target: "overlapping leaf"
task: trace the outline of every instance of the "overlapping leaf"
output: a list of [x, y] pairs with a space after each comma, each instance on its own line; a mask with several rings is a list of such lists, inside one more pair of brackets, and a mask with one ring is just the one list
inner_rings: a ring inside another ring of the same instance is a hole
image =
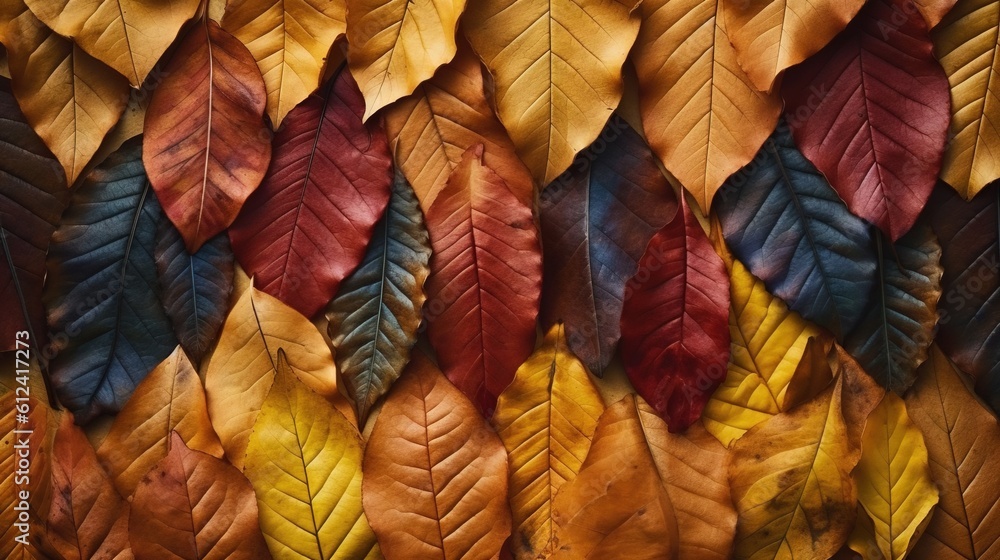
[[880, 235], [876, 240], [879, 255], [878, 276], [871, 302], [863, 319], [847, 338], [845, 346], [859, 362], [882, 386], [901, 394], [914, 382], [917, 368], [927, 357], [927, 349], [932, 341], [937, 320], [936, 304], [941, 294], [941, 279], [943, 272], [940, 262], [941, 248], [931, 228], [921, 224], [890, 246]]
[[180, 231], [189, 252], [195, 252], [208, 240], [232, 224], [248, 196], [258, 187], [267, 169], [271, 154], [271, 145], [262, 120], [265, 106], [264, 83], [251, 55], [245, 46], [212, 20], [205, 19], [188, 33], [164, 68], [164, 77], [154, 91], [146, 114], [143, 159], [153, 186], [167, 215]]
[[455, 36], [459, 17], [465, 8], [466, 0], [347, 0], [347, 39], [350, 44], [349, 57], [350, 68], [365, 98], [365, 122], [380, 109], [413, 92], [420, 83], [430, 78], [438, 67], [448, 62], [454, 57], [457, 50]]
[[402, 174], [397, 171], [390, 200], [385, 214], [376, 226], [364, 258], [356, 271], [343, 282], [336, 298], [331, 302], [326, 314], [329, 324], [329, 334], [334, 346], [339, 373], [344, 382], [347, 393], [354, 403], [360, 423], [364, 423], [371, 408], [399, 376], [409, 360], [410, 350], [415, 346], [425, 300], [424, 283], [429, 275], [430, 243], [418, 202]]
[[296, 378], [283, 351], [279, 348], [274, 383], [260, 411], [247, 447], [245, 472], [252, 484], [257, 498], [261, 529], [274, 558], [297, 558], [317, 560], [350, 560], [379, 558], [378, 545], [362, 509], [361, 484], [362, 443], [357, 431], [343, 415]]
[[569, 349], [564, 325], [558, 323], [549, 330], [543, 343], [518, 370], [513, 381], [500, 395], [492, 422], [507, 450], [511, 473], [509, 495], [513, 517], [512, 555], [518, 559], [533, 560], [544, 550], [552, 536], [552, 500], [563, 484], [575, 478], [586, 456], [604, 405], [602, 398], [581, 362]]
[[728, 276], [721, 258], [716, 254], [700, 223], [682, 195], [681, 204], [674, 219], [654, 235], [639, 262], [637, 273], [629, 282], [621, 318], [622, 354], [626, 371], [634, 387], [667, 422], [673, 432], [682, 431], [699, 418], [707, 401], [726, 375], [730, 344], [727, 321], [729, 310]]
[[231, 0], [226, 3], [221, 25], [249, 48], [263, 76], [267, 93], [267, 112], [273, 125], [277, 129], [287, 114], [320, 85], [324, 61], [336, 39], [345, 32], [346, 4], [345, 0], [287, 0], [277, 3], [266, 0]]
[[727, 245], [753, 274], [763, 280], [769, 291], [781, 298], [805, 318], [827, 328], [839, 337], [845, 336], [862, 319], [875, 278], [876, 258], [869, 226], [851, 213], [819, 172], [799, 152], [787, 127], [782, 122], [766, 142], [753, 162], [728, 180], [718, 201], [718, 214]]
[[429, 360], [418, 351], [406, 373], [397, 383], [380, 412], [365, 452], [363, 494], [365, 510], [379, 539], [381, 549], [387, 560], [417, 558], [451, 560], [463, 559], [474, 560], [496, 558], [511, 529], [510, 513], [507, 504], [507, 463], [503, 444], [466, 396], [456, 389]]
[[233, 287], [234, 259], [228, 237], [223, 234], [218, 235], [209, 240], [194, 254], [187, 253], [182, 236], [169, 221], [163, 220], [158, 228], [155, 251], [160, 294], [166, 313], [170, 317], [174, 332], [183, 347], [195, 362], [199, 363], [217, 337], [225, 316], [228, 300]]
[[168, 3], [137, 0], [23, 0], [44, 24], [61, 35], [70, 38], [91, 55], [127, 78], [133, 87], [141, 86], [161, 56], [176, 38], [183, 24], [194, 16], [200, 0], [180, 0]]
[[364, 125], [361, 120], [363, 101], [349, 72], [341, 71], [321, 93], [312, 95], [288, 115], [284, 125], [275, 136], [275, 151], [272, 163], [260, 187], [249, 200], [229, 233], [237, 259], [258, 287], [311, 317], [333, 298], [341, 281], [361, 262], [374, 227], [388, 203], [392, 180], [392, 165], [385, 134], [377, 124]]
[[581, 358], [592, 373], [600, 376], [611, 360], [620, 336], [621, 313], [628, 280], [634, 275], [643, 252], [655, 232], [664, 226], [677, 211], [672, 189], [640, 136], [621, 117], [612, 117], [597, 143], [578, 155], [572, 167], [541, 193], [540, 206], [542, 240], [545, 247], [542, 304], [541, 312], [543, 324], [550, 325], [564, 321], [569, 348]]
[[668, 169], [695, 198], [701, 209], [707, 214], [717, 190], [729, 176], [751, 160], [778, 120], [781, 108], [779, 95], [758, 93], [738, 64], [726, 28], [718, 15], [720, 0], [648, 0], [642, 3], [643, 25], [632, 56], [638, 75], [640, 113], [649, 143]]
[[535, 340], [535, 326], [541, 289], [541, 258], [538, 235], [530, 207], [524, 204], [497, 173], [483, 162], [483, 147], [479, 144], [466, 152], [460, 165], [452, 174], [445, 188], [427, 213], [427, 224], [433, 250], [428, 288], [428, 334], [444, 372], [487, 416], [492, 414], [498, 395], [511, 381], [517, 369], [531, 353]]
[[622, 66], [639, 30], [638, 2], [634, 0], [577, 0], [555, 3], [544, 0], [481, 0], [470, 3], [462, 19], [467, 38], [494, 78], [496, 86], [495, 98], [497, 113], [538, 185], [544, 187], [572, 164], [574, 156], [596, 139], [623, 95]]
[[928, 28], [934, 28], [954, 6], [958, 0], [913, 0], [913, 7], [920, 12], [924, 18]]
[[141, 160], [141, 140], [135, 139], [127, 143], [91, 173], [75, 193], [69, 207], [53, 237], [48, 256], [45, 295], [49, 327], [56, 334], [53, 342], [56, 355], [50, 363], [51, 374], [61, 402], [77, 414], [78, 420], [85, 422], [101, 413], [120, 410], [141, 380], [174, 349], [177, 343], [156, 292], [157, 284], [154, 254], [156, 228], [164, 218], [144, 172]]
[[960, 0], [948, 13], [933, 32], [935, 53], [948, 76], [951, 87], [952, 118], [948, 148], [945, 154], [941, 176], [966, 199], [970, 200], [989, 183], [1000, 177], [1000, 103], [1000, 32], [1000, 3], [990, 0]]
[[879, 0], [870, 2], [853, 23], [819, 53], [788, 72], [783, 87], [787, 117], [797, 144], [805, 156], [823, 173], [855, 214], [875, 224], [894, 242], [910, 230], [936, 184], [950, 119], [947, 77], [934, 57], [926, 24], [910, 0]]

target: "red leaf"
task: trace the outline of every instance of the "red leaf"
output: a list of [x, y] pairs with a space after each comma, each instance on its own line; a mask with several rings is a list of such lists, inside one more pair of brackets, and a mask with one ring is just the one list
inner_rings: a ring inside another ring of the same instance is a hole
[[165, 212], [181, 233], [189, 252], [194, 253], [208, 240], [228, 227], [236, 217], [248, 196], [257, 188], [267, 168], [271, 153], [271, 146], [263, 118], [266, 96], [263, 79], [251, 54], [241, 42], [210, 20], [204, 20], [188, 33], [163, 71], [164, 79], [155, 89], [146, 113], [143, 160], [150, 181]]
[[654, 235], [639, 263], [638, 271], [626, 287], [621, 329], [621, 348], [626, 372], [636, 390], [667, 422], [671, 432], [682, 431], [699, 418], [706, 401], [725, 377], [730, 352], [729, 309], [729, 280], [724, 263], [714, 250], [699, 222], [682, 195], [680, 208], [672, 221]]
[[799, 149], [823, 172], [853, 213], [873, 223], [895, 241], [910, 229], [935, 186], [942, 162], [950, 116], [949, 80], [934, 57], [926, 23], [909, 0], [872, 0], [846, 30], [819, 53], [786, 73], [783, 90], [787, 117]]
[[448, 378], [474, 402], [487, 417], [492, 415], [498, 396], [513, 378], [515, 371], [534, 349], [535, 325], [540, 300], [542, 263], [537, 230], [530, 207], [524, 204], [501, 177], [483, 163], [484, 145], [478, 144], [468, 149], [427, 213], [427, 224], [433, 250], [428, 290], [427, 321], [430, 341]]
[[342, 70], [321, 92], [314, 93], [288, 113], [274, 140], [275, 151], [272, 163], [261, 186], [250, 198], [229, 232], [236, 258], [247, 273], [254, 276], [257, 287], [281, 300], [307, 316], [312, 316], [333, 298], [341, 282], [361, 261], [375, 225], [388, 204], [392, 179], [392, 162], [384, 130], [378, 125], [364, 125], [361, 120], [364, 109], [364, 101], [350, 73]]

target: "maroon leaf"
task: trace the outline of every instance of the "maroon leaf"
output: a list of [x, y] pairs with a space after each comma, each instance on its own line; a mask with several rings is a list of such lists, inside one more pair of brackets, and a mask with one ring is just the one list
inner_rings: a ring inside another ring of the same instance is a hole
[[468, 149], [427, 213], [427, 224], [433, 250], [428, 288], [427, 320], [429, 338], [438, 355], [440, 365], [449, 379], [473, 401], [487, 417], [492, 415], [498, 396], [513, 378], [515, 372], [533, 350], [536, 336], [535, 327], [540, 297], [542, 264], [537, 230], [530, 207], [524, 204], [497, 173], [483, 164], [483, 144]]
[[393, 175], [391, 158], [386, 137], [380, 124], [362, 124], [364, 101], [350, 73], [342, 70], [322, 91], [313, 94], [288, 113], [274, 140], [274, 156], [262, 185], [249, 199], [229, 232], [236, 258], [247, 273], [254, 276], [257, 287], [283, 301], [307, 316], [312, 316], [333, 298], [341, 281], [357, 267], [363, 257], [375, 225], [388, 203]]
[[682, 431], [700, 417], [703, 407], [715, 389], [725, 377], [730, 350], [729, 311], [729, 280], [724, 263], [716, 253], [685, 198], [681, 197], [681, 205], [674, 219], [654, 235], [639, 263], [638, 271], [626, 287], [621, 329], [621, 350], [627, 374], [636, 390], [667, 422], [672, 433]]
[[853, 213], [873, 223], [895, 241], [911, 228], [935, 186], [942, 162], [950, 116], [949, 83], [943, 69], [934, 57], [926, 23], [909, 0], [873, 0], [835, 40], [813, 57], [786, 73], [783, 89], [787, 117], [800, 150], [823, 172]]

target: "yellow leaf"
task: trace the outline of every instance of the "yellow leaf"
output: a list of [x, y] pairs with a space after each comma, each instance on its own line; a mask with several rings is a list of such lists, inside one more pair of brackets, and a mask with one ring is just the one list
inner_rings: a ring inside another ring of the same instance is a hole
[[162, 55], [175, 39], [183, 24], [194, 16], [201, 0], [177, 0], [170, 2], [150, 2], [142, 0], [25, 0], [26, 4], [43, 23], [62, 36], [70, 38], [84, 50], [127, 78], [133, 87], [139, 87]]
[[729, 478], [739, 517], [736, 542], [736, 558], [757, 559], [830, 558], [841, 546], [851, 533], [856, 513], [856, 490], [850, 474], [860, 457], [860, 449], [851, 443], [842, 408], [843, 376], [809, 402], [790, 411], [776, 415], [753, 427], [732, 445], [729, 467]]
[[413, 94], [387, 107], [384, 112], [386, 130], [392, 144], [396, 162], [412, 185], [425, 213], [446, 184], [451, 172], [459, 165], [466, 150], [478, 144], [484, 144], [484, 164], [496, 171], [523, 201], [530, 202], [534, 193], [532, 176], [516, 154], [514, 146], [502, 124], [498, 121], [485, 97], [481, 64], [464, 42], [453, 61], [439, 69], [431, 79], [421, 84]]
[[559, 3], [546, 0], [478, 0], [470, 3], [462, 20], [467, 38], [494, 78], [497, 113], [537, 183], [544, 187], [569, 167], [575, 155], [595, 140], [619, 103], [623, 94], [622, 66], [639, 30], [638, 0], [567, 0]]
[[[3, 371], [4, 391], [0, 399], [0, 484], [0, 557], [10, 559], [43, 557], [36, 546], [36, 539], [46, 518], [51, 486], [49, 482], [51, 447], [54, 429], [50, 428], [54, 414], [50, 411], [46, 402], [32, 395], [20, 404], [27, 404], [28, 423], [17, 423], [18, 407], [17, 396], [15, 386], [7, 387], [6, 380], [14, 378]], [[26, 444], [31, 463], [26, 470], [19, 462], [18, 453]], [[21, 546], [14, 538], [23, 533], [22, 528], [32, 536], [29, 546]], [[28, 511], [20, 513], [24, 506], [20, 499], [20, 491], [29, 491]], [[32, 431], [28, 434], [15, 432], [15, 430]]]
[[739, 65], [725, 28], [718, 18], [718, 0], [648, 0], [642, 3], [643, 24], [632, 55], [639, 81], [641, 115], [648, 142], [667, 168], [694, 197], [706, 215], [715, 193], [727, 178], [751, 160], [777, 123], [781, 110], [781, 100], [777, 93], [763, 94], [757, 91]]
[[98, 456], [111, 475], [117, 489], [124, 496], [131, 496], [145, 474], [158, 462], [166, 456], [169, 449], [171, 433], [176, 431], [189, 447], [221, 458], [224, 452], [208, 416], [205, 393], [197, 373], [182, 348], [178, 346], [173, 353], [151, 371], [137, 387], [133, 395], [117, 415], [97, 452]]
[[765, 91], [776, 90], [777, 77], [786, 69], [801, 62], [819, 51], [851, 21], [863, 5], [865, 0], [720, 0], [727, 30], [737, 53], [738, 61], [758, 90]]
[[922, 432], [926, 443], [932, 477], [940, 491], [940, 499], [923, 536], [915, 546], [909, 558], [926, 560], [961, 559], [985, 559], [995, 557], [1000, 541], [1000, 505], [996, 498], [1000, 493], [1000, 429], [997, 419], [969, 389], [968, 383], [937, 346], [932, 345], [929, 358], [918, 371], [917, 381], [905, 397], [906, 407], [913, 422]]
[[[706, 429], [728, 447], [753, 426], [782, 411], [788, 410], [787, 393], [810, 339], [815, 338], [828, 348], [830, 343], [828, 335], [787, 307], [783, 301], [768, 292], [763, 282], [752, 275], [738, 259], [730, 259], [727, 263], [730, 273], [731, 308], [730, 313], [731, 355], [726, 378], [704, 408], [703, 419]], [[803, 371], [808, 376], [813, 372]]]
[[951, 87], [952, 118], [948, 144], [940, 176], [969, 201], [988, 184], [1000, 176], [1000, 73], [1000, 34], [996, 33], [1000, 25], [1000, 3], [995, 0], [960, 0], [943, 19], [932, 34], [936, 54], [948, 77]]
[[242, 41], [252, 53], [264, 78], [267, 94], [267, 112], [275, 130], [289, 111], [318, 88], [325, 60], [335, 41], [345, 32], [346, 6], [344, 0], [285, 0], [279, 3], [268, 0], [230, 0], [220, 24], [227, 31]]
[[89, 55], [71, 41], [52, 32], [19, 0], [15, 0], [22, 12], [10, 22], [4, 43], [7, 48], [12, 80], [12, 90], [28, 121], [63, 166], [69, 186], [73, 184], [101, 145], [103, 138], [115, 125], [125, 108], [129, 98], [129, 82], [101, 62]]
[[513, 557], [519, 559], [533, 559], [548, 545], [552, 532], [552, 499], [564, 483], [576, 477], [586, 456], [604, 405], [602, 398], [583, 364], [567, 347], [564, 328], [559, 322], [550, 329], [543, 343], [518, 370], [512, 383], [501, 393], [492, 421], [507, 449], [510, 467], [510, 485], [509, 492], [515, 532], [511, 541]]
[[262, 406], [247, 447], [245, 473], [252, 483], [257, 499], [261, 528], [275, 560], [299, 558], [322, 560], [356, 560], [377, 554], [376, 539], [362, 511], [361, 483], [362, 444], [359, 433], [340, 412], [295, 377], [283, 351], [279, 349], [273, 386]]
[[920, 536], [933, 507], [938, 501], [938, 492], [930, 473], [927, 450], [922, 433], [909, 418], [904, 401], [893, 392], [888, 392], [869, 417], [864, 432], [861, 458], [854, 475], [858, 490], [858, 498], [873, 524], [874, 542], [881, 553], [881, 557], [865, 554], [869, 549], [864, 533], [856, 532], [850, 547], [868, 558], [892, 560], [900, 560], [906, 556]]
[[347, 36], [350, 47], [348, 54], [349, 67], [365, 99], [365, 122], [380, 109], [413, 92], [420, 83], [430, 78], [438, 67], [450, 61], [456, 54], [455, 37], [458, 19], [465, 7], [466, 0], [347, 0]]
[[243, 294], [229, 313], [205, 373], [205, 385], [209, 416], [230, 461], [237, 467], [242, 466], [250, 433], [262, 405], [270, 389], [276, 370], [278, 349], [283, 348], [294, 373], [319, 394], [329, 399], [339, 397], [336, 387], [336, 371], [332, 355], [322, 335], [307, 318], [270, 295], [250, 287]]

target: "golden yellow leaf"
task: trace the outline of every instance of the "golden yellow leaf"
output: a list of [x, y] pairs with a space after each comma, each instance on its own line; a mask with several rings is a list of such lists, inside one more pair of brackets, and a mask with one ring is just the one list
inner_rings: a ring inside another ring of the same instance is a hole
[[328, 399], [337, 398], [350, 408], [336, 389], [336, 371], [331, 352], [322, 335], [307, 318], [270, 295], [250, 287], [243, 294], [231, 310], [224, 324], [216, 347], [207, 366], [205, 381], [209, 416], [230, 461], [238, 467], [242, 466], [250, 433], [261, 407], [270, 389], [275, 374], [279, 347], [283, 348], [294, 373], [310, 387]]
[[770, 418], [752, 428], [732, 445], [729, 467], [729, 478], [739, 517], [736, 542], [736, 558], [757, 559], [830, 558], [841, 546], [851, 533], [856, 513], [856, 489], [850, 473], [860, 458], [860, 448], [852, 445], [842, 409], [843, 376], [809, 402]]
[[546, 0], [478, 0], [470, 3], [462, 20], [467, 39], [494, 77], [497, 113], [538, 185], [544, 187], [570, 166], [575, 155], [595, 140], [619, 103], [623, 94], [622, 66], [639, 30], [638, 0], [567, 0], [559, 3]]
[[522, 201], [530, 202], [534, 193], [532, 176], [515, 152], [515, 148], [502, 124], [498, 121], [484, 94], [483, 74], [479, 60], [463, 42], [454, 60], [439, 69], [431, 79], [419, 85], [414, 93], [387, 107], [384, 112], [386, 130], [395, 154], [395, 161], [413, 187], [425, 213], [446, 184], [451, 172], [458, 166], [466, 150], [477, 144], [484, 144], [484, 164], [498, 172]]
[[635, 395], [629, 394], [603, 412], [597, 427], [591, 448], [576, 478], [562, 486], [553, 503], [554, 534], [547, 559], [561, 560], [626, 558], [630, 560], [659, 560], [676, 558], [678, 549], [678, 526], [670, 496], [655, 463], [644, 432]]
[[[893, 392], [888, 392], [869, 417], [864, 432], [861, 458], [854, 475], [858, 490], [858, 500], [872, 522], [874, 540], [869, 539], [866, 531], [856, 529], [851, 539], [851, 547], [868, 559], [900, 560], [906, 556], [922, 533], [933, 507], [938, 501], [938, 490], [931, 478], [927, 451], [921, 431], [909, 418], [903, 400]], [[881, 551], [879, 556], [870, 554], [871, 550]], [[872, 550], [870, 543], [877, 546]]]
[[547, 546], [552, 534], [552, 500], [561, 486], [577, 475], [587, 455], [604, 403], [584, 365], [567, 347], [563, 324], [557, 322], [549, 331], [542, 344], [517, 371], [511, 384], [500, 394], [492, 422], [507, 450], [511, 472], [509, 492], [514, 528], [511, 549], [515, 559], [533, 559]]
[[52, 30], [71, 39], [88, 53], [127, 78], [133, 87], [139, 87], [162, 55], [175, 39], [183, 24], [194, 16], [201, 0], [177, 0], [170, 2], [150, 2], [142, 0], [24, 0], [33, 13]]
[[1000, 493], [1000, 429], [997, 419], [969, 389], [969, 384], [937, 346], [932, 345], [929, 358], [918, 371], [917, 381], [905, 397], [906, 407], [913, 422], [923, 434], [927, 447], [932, 478], [940, 490], [940, 499], [923, 536], [913, 549], [910, 558], [921, 560], [966, 559], [985, 559], [995, 557], [1000, 541], [1000, 503], [995, 499]]
[[762, 91], [772, 91], [780, 74], [789, 67], [799, 63], [820, 50], [851, 21], [863, 5], [865, 0], [720, 0], [726, 28], [737, 54], [738, 61], [756, 88]]
[[941, 176], [967, 200], [971, 199], [988, 184], [1000, 176], [1000, 72], [1000, 3], [994, 0], [961, 0], [948, 13], [933, 32], [935, 52], [948, 77], [951, 86], [952, 120]]
[[273, 385], [260, 411], [247, 447], [245, 473], [252, 483], [257, 499], [261, 528], [274, 559], [354, 560], [377, 557], [377, 542], [362, 510], [362, 443], [358, 432], [345, 417], [328, 402], [300, 381], [293, 372], [283, 350], [278, 349], [277, 368]]
[[[24, 397], [23, 391], [15, 393], [17, 385], [7, 386], [6, 381], [15, 377], [3, 371], [3, 393], [0, 397], [0, 449], [0, 526], [0, 557], [12, 559], [43, 557], [38, 549], [36, 539], [43, 527], [47, 512], [51, 486], [49, 482], [51, 447], [54, 429], [49, 428], [54, 415], [45, 401], [35, 397], [33, 388], [27, 401], [16, 402], [16, 397]], [[26, 470], [19, 462], [18, 453], [25, 448], [30, 457], [30, 464]], [[21, 491], [29, 492], [28, 509], [22, 515]], [[26, 531], [30, 537], [28, 546], [23, 546], [14, 539]], [[28, 414], [28, 423], [17, 423], [17, 414]], [[32, 433], [19, 433], [14, 430], [24, 430]]]
[[118, 491], [124, 496], [131, 496], [139, 482], [154, 465], [166, 456], [169, 450], [171, 433], [176, 432], [189, 447], [222, 458], [224, 451], [209, 419], [204, 389], [196, 371], [182, 348], [178, 346], [171, 355], [153, 369], [137, 387], [133, 395], [115, 418], [97, 453], [102, 463], [108, 470]]
[[648, 142], [667, 168], [694, 197], [703, 211], [707, 214], [715, 193], [728, 177], [750, 161], [775, 127], [781, 111], [781, 100], [777, 93], [765, 94], [758, 92], [737, 63], [736, 55], [719, 15], [717, 0], [648, 0], [642, 3], [643, 23], [632, 56], [637, 72], [640, 95], [640, 110]]
[[413, 92], [420, 83], [430, 78], [438, 67], [450, 61], [456, 54], [456, 30], [459, 17], [465, 8], [466, 0], [347, 0], [347, 36], [349, 45], [348, 58], [350, 69], [365, 99], [365, 121], [382, 108]]
[[220, 26], [238, 38], [247, 46], [256, 61], [264, 79], [267, 93], [267, 112], [274, 128], [278, 127], [287, 113], [319, 86], [325, 60], [337, 38], [345, 33], [346, 5], [344, 0], [285, 0], [278, 2], [267, 0], [229, 0]]
[[105, 135], [113, 128], [126, 107], [130, 91], [128, 81], [103, 63], [89, 55], [71, 41], [51, 31], [20, 0], [13, 0], [21, 9], [20, 14], [10, 22], [4, 43], [7, 49], [12, 79], [12, 90], [27, 120], [63, 166], [69, 186], [74, 183], [98, 149]]
[[661, 478], [665, 483], [677, 519], [679, 543], [679, 559], [725, 560], [730, 557], [737, 520], [729, 486], [727, 465], [728, 451], [697, 422], [680, 434], [670, 433], [667, 425], [645, 401], [637, 397], [638, 414], [644, 434]]

